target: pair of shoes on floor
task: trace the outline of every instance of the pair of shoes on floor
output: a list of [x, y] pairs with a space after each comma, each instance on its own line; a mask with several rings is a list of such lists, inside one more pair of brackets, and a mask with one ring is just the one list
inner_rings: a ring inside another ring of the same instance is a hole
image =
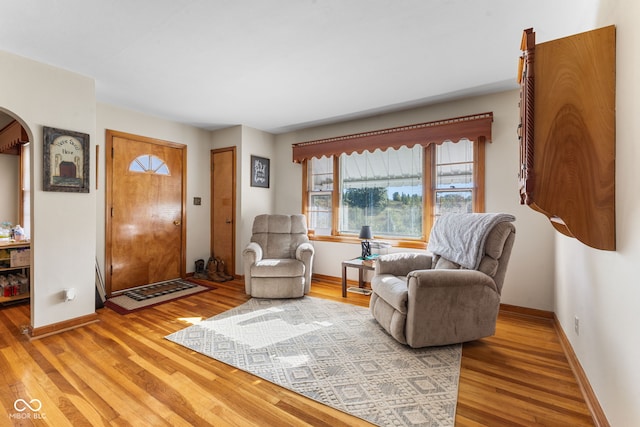
[[217, 257], [213, 258], [215, 259], [217, 266], [217, 274], [225, 281], [233, 280], [235, 276], [228, 274], [227, 274], [226, 270], [225, 263], [221, 258]]
[[199, 259], [195, 261], [195, 269], [194, 278], [203, 279], [208, 279], [207, 272], [205, 269], [205, 262], [203, 259]]
[[228, 275], [225, 271], [225, 263], [221, 258], [217, 257], [210, 257], [207, 264], [206, 272], [208, 279], [217, 282], [222, 282], [231, 280], [235, 277]]

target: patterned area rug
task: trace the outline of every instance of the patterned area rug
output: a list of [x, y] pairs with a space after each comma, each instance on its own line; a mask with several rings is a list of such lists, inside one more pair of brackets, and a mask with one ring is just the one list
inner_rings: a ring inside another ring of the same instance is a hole
[[106, 306], [121, 314], [127, 314], [139, 310], [167, 302], [190, 295], [214, 289], [214, 287], [201, 286], [192, 282], [181, 280], [173, 280], [166, 282], [158, 283], [131, 290], [115, 297], [109, 298], [105, 303]]
[[165, 337], [171, 341], [240, 369], [315, 400], [380, 426], [454, 426], [462, 345], [456, 345], [415, 350], [397, 343], [375, 321], [367, 308], [311, 297], [288, 300], [252, 299], [240, 306]]

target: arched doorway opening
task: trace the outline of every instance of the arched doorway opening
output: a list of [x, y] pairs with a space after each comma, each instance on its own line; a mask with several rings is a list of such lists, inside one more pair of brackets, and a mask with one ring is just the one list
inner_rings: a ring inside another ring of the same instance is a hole
[[[7, 305], [32, 301], [30, 297], [33, 285], [32, 265], [33, 261], [30, 248], [32, 224], [32, 194], [31, 190], [32, 174], [31, 143], [33, 134], [22, 119], [7, 109], [0, 107], [0, 226], [4, 231], [0, 231], [0, 304]], [[32, 307], [30, 302], [30, 325], [23, 325], [27, 328], [33, 324]]]

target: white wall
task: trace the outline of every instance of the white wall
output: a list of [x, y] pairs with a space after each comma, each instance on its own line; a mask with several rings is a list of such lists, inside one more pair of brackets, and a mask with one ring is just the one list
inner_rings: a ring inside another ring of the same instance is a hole
[[[43, 125], [86, 133], [90, 135], [90, 173], [95, 174], [95, 85], [92, 79], [4, 52], [0, 52], [0, 106], [14, 115], [26, 129], [32, 142], [31, 166], [32, 170], [32, 214], [31, 325], [36, 328], [92, 314], [95, 310], [94, 264], [96, 241], [96, 196], [94, 175], [90, 175], [91, 191], [87, 194], [51, 192], [44, 192], [42, 187]], [[77, 298], [70, 302], [63, 302], [62, 293], [65, 288], [76, 288]]]
[[[283, 184], [288, 191], [278, 191], [276, 195], [276, 211], [281, 212], [300, 212], [302, 205], [301, 165], [292, 163], [291, 144], [299, 142], [430, 121], [486, 112], [494, 112], [494, 121], [492, 127], [493, 142], [486, 146], [486, 212], [508, 212], [515, 215], [517, 232], [515, 244], [505, 282], [502, 301], [508, 304], [545, 310], [553, 310], [554, 251], [553, 244], [554, 231], [545, 218], [519, 203], [517, 173], [519, 153], [516, 133], [518, 121], [518, 91], [514, 90], [492, 95], [478, 97], [338, 124], [307, 129], [276, 136], [278, 159], [284, 159], [278, 170], [276, 181], [279, 190]], [[316, 254], [313, 273], [337, 277], [341, 277], [341, 260], [356, 257], [360, 252], [359, 245], [341, 243], [315, 242]], [[355, 278], [355, 272], [350, 272], [349, 278]]]
[[[640, 85], [636, 71], [640, 68], [640, 3], [635, 0], [603, 0], [596, 28], [615, 24], [617, 29], [616, 150], [616, 231], [617, 250], [612, 252], [596, 250], [561, 235], [556, 234], [556, 273], [555, 311], [604, 410], [612, 426], [640, 426], [640, 334], [636, 331], [640, 321], [640, 284], [638, 268], [640, 263], [640, 202], [638, 195], [638, 183], [640, 179], [640, 146], [637, 139], [640, 133]], [[574, 332], [574, 316], [579, 317], [579, 335]]]
[[[274, 135], [246, 126], [235, 126], [213, 132], [212, 137], [213, 148], [222, 148], [236, 146], [237, 164], [236, 179], [236, 253], [235, 274], [243, 275], [242, 252], [250, 240], [253, 221], [256, 215], [267, 213], [274, 213], [276, 187], [280, 192], [287, 191], [285, 186], [280, 187], [274, 180], [277, 175], [278, 166], [282, 161], [274, 150]], [[251, 169], [251, 155], [254, 155], [270, 159], [270, 188], [251, 187], [250, 183]]]
[[[211, 197], [210, 182], [210, 167], [211, 133], [204, 130], [104, 104], [97, 104], [96, 139], [100, 147], [99, 186], [97, 192], [96, 233], [96, 250], [101, 270], [104, 276], [105, 244], [105, 136], [108, 129], [187, 145], [187, 165], [186, 224], [187, 228], [186, 267], [187, 273], [195, 271], [195, 260], [200, 259], [208, 259], [210, 252], [210, 201]], [[193, 205], [193, 197], [201, 197], [202, 205]]]
[[[193, 271], [195, 259], [208, 257], [210, 229], [210, 188], [209, 155], [211, 147], [211, 133], [204, 130], [97, 103], [95, 99], [95, 87], [92, 79], [6, 53], [0, 51], [0, 107], [16, 116], [28, 132], [32, 143], [32, 265], [31, 325], [36, 328], [91, 314], [95, 311], [94, 265], [97, 257], [104, 275], [105, 209], [105, 129], [111, 129], [186, 144], [187, 150], [187, 272]], [[43, 134], [42, 125], [89, 133], [91, 145], [90, 194], [48, 192], [42, 191], [42, 154]], [[72, 287], [77, 289], [77, 298], [71, 302], [62, 302], [62, 290]], [[95, 145], [100, 145], [98, 189], [95, 189]], [[202, 206], [192, 205], [193, 197], [202, 197]]]
[[19, 200], [20, 156], [8, 154], [0, 154], [0, 223], [7, 221], [12, 223], [14, 226], [18, 224], [19, 212]]
[[[282, 161], [276, 157], [274, 149], [274, 135], [253, 128], [242, 126], [242, 147], [239, 161], [240, 169], [240, 179], [238, 183], [242, 193], [242, 219], [240, 225], [240, 232], [237, 236], [236, 273], [243, 274], [242, 268], [243, 264], [241, 255], [242, 251], [250, 241], [253, 221], [256, 215], [275, 212], [275, 193], [288, 193], [288, 188], [275, 186], [273, 180], [278, 173], [279, 166]], [[251, 155], [254, 155], [270, 159], [270, 188], [254, 187], [250, 186], [251, 168]]]

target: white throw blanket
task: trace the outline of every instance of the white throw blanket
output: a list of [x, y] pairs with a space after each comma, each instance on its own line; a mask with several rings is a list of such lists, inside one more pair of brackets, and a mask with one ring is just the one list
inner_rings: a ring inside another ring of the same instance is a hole
[[428, 243], [427, 250], [441, 256], [466, 268], [475, 270], [479, 267], [484, 251], [484, 245], [489, 232], [497, 223], [505, 221], [514, 222], [515, 218], [512, 214], [498, 213], [468, 213], [466, 214], [446, 214], [437, 219], [432, 229]]

